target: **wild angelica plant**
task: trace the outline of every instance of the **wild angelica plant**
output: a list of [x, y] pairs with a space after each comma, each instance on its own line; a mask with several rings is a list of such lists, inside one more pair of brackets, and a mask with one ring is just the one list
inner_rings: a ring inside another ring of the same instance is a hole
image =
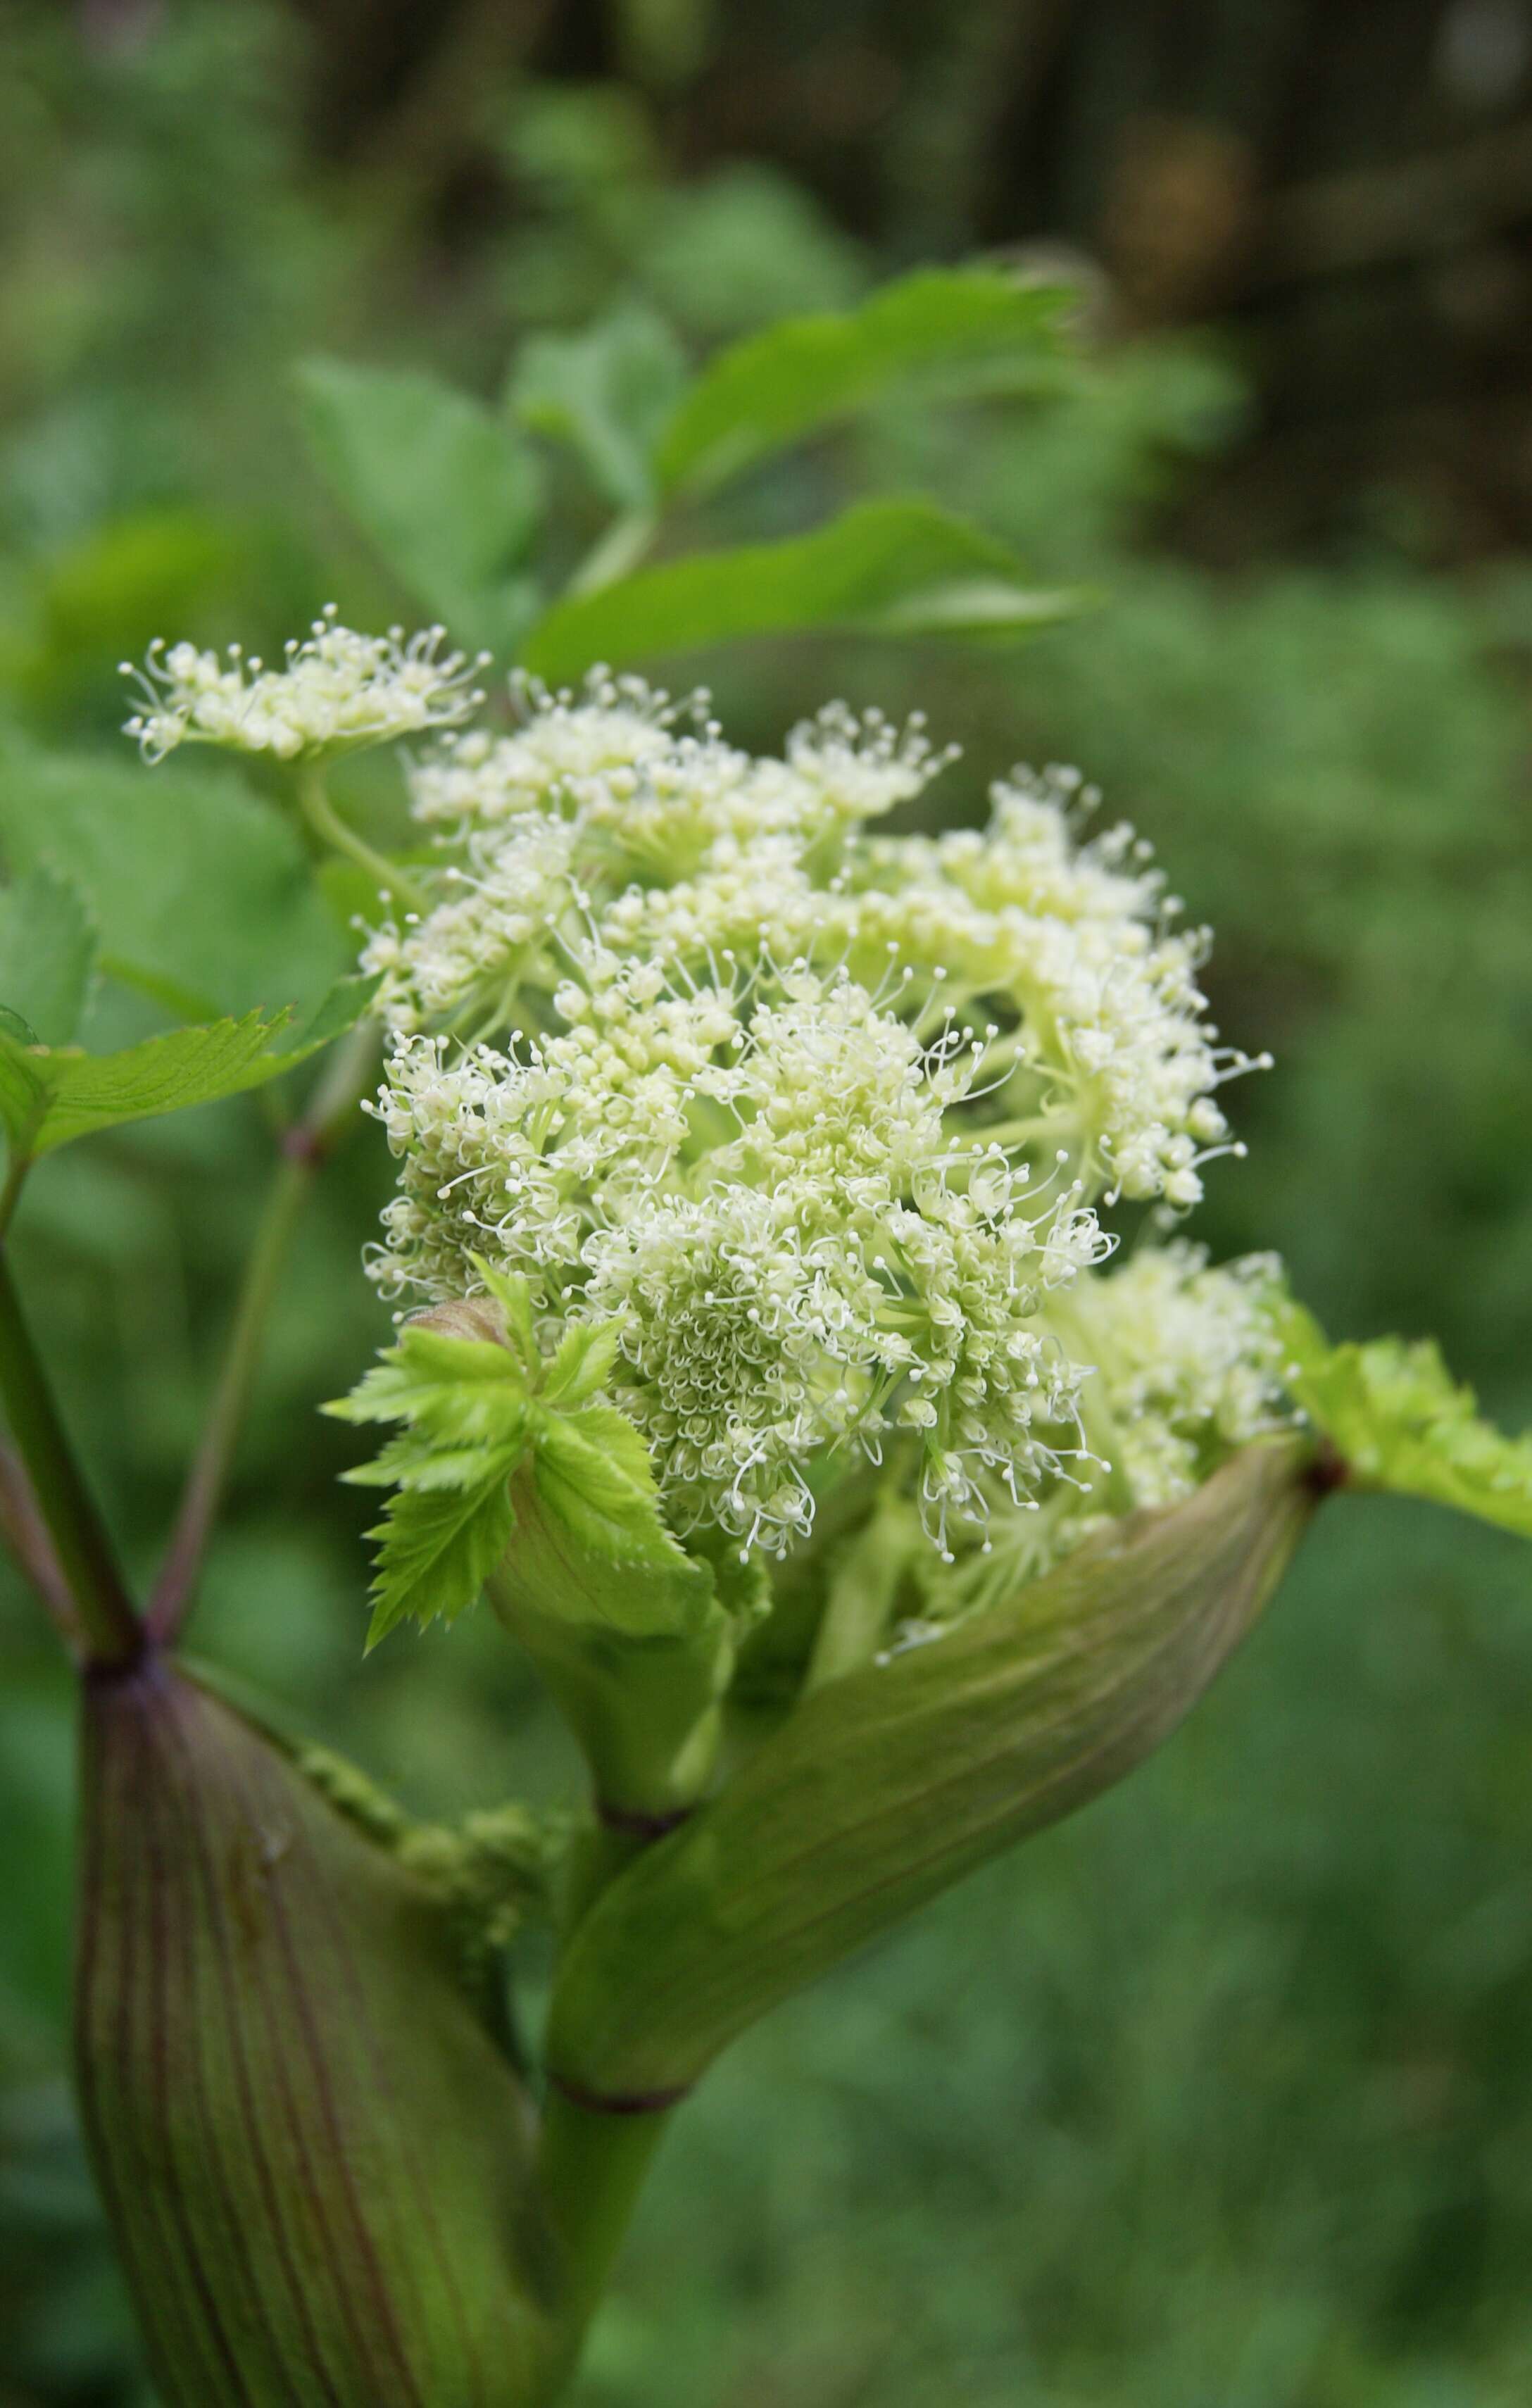
[[[1219, 1092], [1264, 1061], [1220, 1043], [1197, 984], [1207, 933], [1184, 930], [1144, 847], [1072, 772], [1015, 772], [994, 787], [987, 826], [930, 838], [889, 829], [951, 761], [923, 729], [830, 706], [766, 759], [735, 749], [708, 712], [606, 668], [552, 690], [523, 668], [500, 712], [443, 634], [356, 636], [328, 611], [277, 667], [182, 644], [152, 653], [130, 730], [151, 763], [195, 742], [278, 764], [301, 824], [366, 887], [363, 958], [294, 1036], [279, 1013], [177, 1028], [111, 1055], [86, 1056], [15, 1016], [0, 1031], [0, 1107], [12, 1144], [7, 1218], [37, 1156], [94, 1128], [272, 1081], [339, 1036], [332, 1063], [292, 1125], [219, 1389], [159, 1582], [140, 1616], [75, 1464], [0, 1253], [0, 1383], [15, 1451], [3, 1459], [7, 1535], [82, 1664], [84, 1798], [77, 2057], [84, 2122], [159, 2385], [172, 2408], [531, 2408], [562, 2396], [665, 2121], [723, 2045], [754, 2018], [991, 1855], [1109, 1786], [1175, 1727], [1265, 1603], [1319, 1498], [1347, 1486], [1409, 1489], [1532, 1534], [1532, 1445], [1490, 1431], [1428, 1346], [1329, 1346], [1267, 1256], [1216, 1267], [1180, 1232], [1211, 1158], [1235, 1152]], [[352, 1478], [383, 1488], [372, 1634], [460, 1614], [482, 1593], [566, 1717], [590, 1769], [589, 1810], [566, 1820], [492, 1804], [455, 1830], [415, 1827], [351, 1767], [265, 1730], [175, 1660], [288, 1228], [325, 1146], [367, 1099], [399, 1169], [366, 1272], [396, 1305], [396, 1339], [334, 1413], [393, 1432]], [[791, 542], [637, 566], [668, 490], [707, 484], [852, 403], [920, 350], [980, 363], [1038, 337], [1036, 297], [970, 273], [910, 280], [852, 316], [752, 340], [652, 419], [640, 466], [651, 484], [520, 644], [532, 670], [590, 651], [825, 620], [1020, 634], [1049, 615], [984, 538], [917, 505], [870, 505]], [[401, 738], [418, 840], [398, 862], [361, 837], [324, 783], [332, 758]], [[25, 993], [56, 1010], [83, 921], [53, 871], [33, 887]], [[516, 1942], [530, 1919], [553, 1931], [551, 2009], [535, 2062], [515, 2013]], [[483, 462], [484, 424], [452, 399], [433, 456]], [[371, 397], [394, 429], [437, 406], [397, 385]], [[590, 394], [556, 378], [566, 433], [591, 441]], [[518, 583], [479, 591], [479, 625], [526, 605]]]

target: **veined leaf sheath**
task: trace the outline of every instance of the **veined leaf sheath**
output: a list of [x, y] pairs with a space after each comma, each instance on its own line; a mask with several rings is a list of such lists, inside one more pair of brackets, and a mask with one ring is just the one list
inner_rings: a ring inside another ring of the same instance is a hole
[[433, 1893], [308, 1784], [275, 1742], [176, 1670], [151, 1657], [132, 1674], [88, 1682], [84, 1701], [83, 1883], [78, 1954], [76, 2062], [86, 2131], [160, 2389], [170, 2408], [517, 2408], [536, 2398], [543, 2344], [543, 2255], [527, 2184], [528, 2109], [519, 2082], [462, 1980]]

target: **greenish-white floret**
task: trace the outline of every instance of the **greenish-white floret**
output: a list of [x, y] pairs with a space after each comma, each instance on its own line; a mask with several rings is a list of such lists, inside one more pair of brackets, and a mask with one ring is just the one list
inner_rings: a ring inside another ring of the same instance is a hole
[[430, 733], [465, 719], [485, 698], [472, 684], [488, 657], [470, 662], [462, 652], [441, 653], [446, 630], [437, 626], [408, 638], [399, 627], [381, 637], [364, 636], [339, 625], [333, 604], [314, 622], [308, 638], [288, 642], [281, 666], [273, 668], [232, 645], [223, 655], [183, 642], [151, 645], [143, 669], [123, 663], [123, 674], [136, 679], [143, 704], [124, 724], [152, 764], [185, 742], [206, 742], [289, 761]]

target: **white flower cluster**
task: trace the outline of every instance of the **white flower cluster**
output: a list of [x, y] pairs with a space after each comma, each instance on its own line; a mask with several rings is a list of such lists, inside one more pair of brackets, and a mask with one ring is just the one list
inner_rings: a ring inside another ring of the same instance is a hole
[[998, 785], [987, 833], [894, 838], [868, 826], [944, 767], [923, 732], [835, 707], [794, 732], [778, 761], [730, 748], [705, 711], [599, 673], [580, 697], [524, 687], [513, 734], [463, 733], [412, 772], [414, 810], [444, 847], [432, 907], [374, 935], [365, 965], [379, 973], [394, 1044], [379, 1106], [401, 1174], [370, 1268], [387, 1293], [439, 1299], [475, 1286], [474, 1255], [524, 1273], [547, 1321], [617, 1317], [623, 1357], [609, 1393], [643, 1431], [676, 1529], [722, 1528], [743, 1548], [780, 1552], [808, 1530], [823, 1484], [858, 1461], [902, 1466], [942, 1557], [1011, 1505], [1057, 1520], [1092, 1498], [1109, 1438], [1127, 1502], [1168, 1497], [1269, 1412], [1270, 1376], [1248, 1288], [1176, 1250], [1143, 1251], [1110, 1279], [1097, 1208], [1123, 1195], [1190, 1206], [1210, 1154], [1231, 1150], [1214, 1091], [1249, 1060], [1215, 1044], [1196, 980], [1205, 939], [1184, 935], [1130, 830], [1082, 837], [1093, 796], [1064, 772]]
[[386, 1283], [450, 1296], [473, 1286], [475, 1253], [526, 1273], [543, 1312], [622, 1319], [624, 1364], [611, 1393], [645, 1433], [679, 1528], [712, 1520], [749, 1545], [780, 1550], [812, 1521], [811, 1465], [827, 1449], [855, 1444], [875, 1459], [891, 1432], [919, 1434], [923, 1502], [933, 1533], [944, 1541], [948, 1515], [980, 1508], [981, 1471], [1030, 1486], [1057, 1469], [1060, 1427], [1075, 1433], [1079, 1372], [1035, 1324], [1042, 1298], [1104, 1255], [1109, 1242], [1074, 1191], [1059, 1197], [981, 1134], [955, 1137], [948, 1123], [983, 1072], [983, 1056], [949, 1031], [929, 1048], [842, 971], [828, 980], [800, 964], [752, 995], [732, 987], [668, 989], [658, 967], [609, 962], [604, 976], [558, 989], [559, 1033], [523, 1039], [516, 1054], [481, 1045], [450, 1062], [446, 1039], [416, 1035], [401, 1040], [378, 1106], [403, 1172], [375, 1269]]
[[1279, 1426], [1282, 1416], [1282, 1360], [1276, 1331], [1259, 1298], [1281, 1281], [1281, 1266], [1273, 1255], [1255, 1255], [1221, 1268], [1209, 1267], [1204, 1250], [1182, 1242], [1139, 1249], [1106, 1280], [1081, 1283], [1066, 1301], [1060, 1326], [1094, 1366], [1092, 1441], [1109, 1450], [1127, 1503], [1136, 1508], [1171, 1505], [1191, 1493], [1223, 1453]]
[[273, 669], [232, 645], [224, 656], [184, 643], [152, 645], [142, 671], [123, 663], [122, 673], [137, 680], [145, 704], [124, 724], [153, 764], [186, 741], [202, 741], [288, 761], [446, 728], [465, 718], [485, 697], [470, 686], [488, 657], [471, 662], [460, 652], [439, 653], [446, 631], [437, 626], [408, 638], [398, 627], [380, 638], [360, 635], [338, 624], [331, 604], [303, 641], [289, 641], [281, 667]]
[[1233, 1449], [1278, 1430], [1290, 1421], [1280, 1338], [1261, 1301], [1281, 1281], [1281, 1265], [1272, 1255], [1257, 1255], [1214, 1268], [1202, 1249], [1178, 1240], [1163, 1246], [1143, 1245], [1106, 1274], [1082, 1278], [1046, 1300], [1043, 1325], [1069, 1358], [1090, 1366], [1080, 1389], [1081, 1415], [1088, 1444], [1027, 1513], [998, 1514], [964, 1533], [955, 1557], [912, 1565], [921, 1598], [920, 1616], [908, 1621], [899, 1643], [915, 1641], [1010, 1598], [1111, 1519], [1133, 1510], [1171, 1506], [1190, 1495]]

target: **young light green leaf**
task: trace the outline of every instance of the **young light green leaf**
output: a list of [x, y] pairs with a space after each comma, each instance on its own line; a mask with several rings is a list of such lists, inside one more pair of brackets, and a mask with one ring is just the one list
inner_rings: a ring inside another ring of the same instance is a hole
[[438, 1444], [414, 1430], [404, 1430], [386, 1441], [379, 1454], [365, 1463], [347, 1469], [341, 1476], [348, 1485], [381, 1487], [399, 1486], [422, 1490], [471, 1488], [486, 1477], [486, 1460], [493, 1451], [472, 1441], [457, 1448]]
[[0, 894], [0, 1003], [24, 1022], [38, 1040], [49, 1045], [67, 1045], [78, 1030], [95, 955], [97, 939], [78, 887], [48, 868], [36, 867]]
[[530, 541], [541, 505], [536, 456], [498, 417], [477, 400], [422, 374], [363, 368], [328, 359], [313, 359], [297, 370], [304, 425], [314, 457], [339, 496], [407, 588], [445, 623], [458, 639], [499, 650], [513, 641], [530, 609], [530, 586], [513, 574]]
[[515, 1541], [499, 1571], [497, 1606], [507, 1623], [518, 1628], [511, 1608], [537, 1621], [559, 1625], [571, 1639], [623, 1638], [646, 1642], [691, 1641], [723, 1621], [710, 1568], [688, 1555], [665, 1528], [656, 1508], [603, 1464], [598, 1449], [556, 1443], [539, 1447], [532, 1462], [522, 1466], [511, 1482], [519, 1517]]
[[653, 462], [658, 437], [686, 382], [686, 366], [680, 346], [664, 321], [648, 309], [629, 303], [580, 336], [545, 335], [532, 337], [522, 349], [508, 398], [524, 425], [563, 443], [579, 454], [603, 494], [623, 510], [637, 510], [651, 506], [657, 492]]
[[665, 1526], [647, 1451], [637, 1428], [613, 1408], [591, 1406], [572, 1415], [537, 1407], [534, 1422], [534, 1480], [539, 1501], [580, 1548], [609, 1563], [621, 1566], [651, 1565], [667, 1572], [685, 1566], [684, 1552]]
[[1293, 1397], [1331, 1440], [1353, 1485], [1416, 1495], [1532, 1538], [1532, 1433], [1511, 1439], [1478, 1415], [1473, 1391], [1453, 1383], [1434, 1341], [1407, 1342], [1396, 1338], [1332, 1346], [1307, 1310], [1282, 1297], [1270, 1307], [1286, 1356], [1286, 1381]]
[[513, 1352], [493, 1340], [468, 1338], [422, 1326], [406, 1324], [395, 1346], [386, 1351], [351, 1395], [322, 1407], [329, 1415], [354, 1423], [401, 1421], [434, 1445], [498, 1448], [520, 1444], [526, 1434], [528, 1398], [526, 1377]]
[[[602, 1324], [576, 1324], [566, 1332], [542, 1381], [539, 1393], [546, 1403], [559, 1405], [567, 1411], [585, 1404], [605, 1385], [617, 1362], [621, 1348], [621, 1325], [615, 1320]], [[623, 1416], [619, 1416], [624, 1428], [632, 1428]]]
[[515, 1519], [504, 1468], [498, 1466], [468, 1487], [437, 1488], [417, 1485], [397, 1490], [386, 1508], [385, 1519], [367, 1534], [379, 1543], [372, 1594], [374, 1608], [366, 1643], [369, 1651], [400, 1622], [412, 1617], [423, 1626], [439, 1616], [449, 1623], [475, 1600], [511, 1541]]
[[742, 637], [835, 627], [882, 635], [938, 634], [1021, 639], [1079, 612], [1090, 600], [1082, 592], [1033, 589], [1009, 550], [975, 526], [923, 500], [862, 503], [811, 534], [784, 541], [694, 555], [655, 566], [556, 606], [535, 629], [523, 652], [526, 667], [555, 684], [577, 679], [596, 661], [615, 666]]
[[312, 1010], [353, 953], [319, 893], [297, 829], [269, 802], [255, 797], [232, 767], [208, 759], [168, 762], [149, 777], [138, 763], [108, 755], [43, 754], [8, 734], [0, 740], [0, 847], [16, 879], [45, 868], [77, 887], [98, 933], [102, 969], [190, 1021], [241, 1015], [261, 1005]]
[[[638, 1431], [613, 1407], [571, 1400], [585, 1397], [614, 1357], [609, 1330], [571, 1333], [550, 1366], [536, 1355], [526, 1283], [479, 1265], [494, 1297], [441, 1306], [410, 1326], [350, 1398], [326, 1409], [351, 1422], [404, 1424], [373, 1463], [347, 1476], [366, 1485], [395, 1485], [380, 1526], [370, 1646], [404, 1617], [452, 1619], [487, 1585], [497, 1614], [537, 1662], [571, 1723], [608, 1806], [664, 1814], [696, 1797], [712, 1766], [721, 1732], [720, 1701], [733, 1661], [737, 1625], [718, 1600], [711, 1568], [692, 1558], [664, 1526], [647, 1451]], [[514, 1344], [494, 1333], [497, 1308], [502, 1324], [524, 1324]]]
[[895, 384], [912, 378], [939, 379], [945, 390], [960, 390], [966, 375], [989, 374], [1000, 362], [1035, 366], [1057, 354], [1061, 317], [1074, 297], [1066, 288], [1025, 282], [996, 268], [921, 270], [883, 288], [855, 310], [783, 321], [722, 352], [682, 401], [666, 429], [658, 460], [664, 487], [712, 488], [766, 453], [859, 410]]
[[[352, 1424], [404, 1424], [374, 1461], [345, 1475], [358, 1484], [398, 1487], [381, 1534], [398, 1530], [379, 1564], [381, 1628], [417, 1610], [410, 1597], [428, 1597], [431, 1613], [460, 1612], [482, 1583], [478, 1543], [492, 1525], [465, 1514], [462, 1542], [450, 1500], [480, 1499], [508, 1484], [516, 1502], [515, 1533], [502, 1578], [538, 1621], [651, 1640], [687, 1641], [716, 1616], [711, 1571], [692, 1560], [664, 1525], [648, 1452], [637, 1428], [614, 1408], [589, 1401], [616, 1357], [610, 1327], [570, 1332], [551, 1365], [536, 1354], [526, 1282], [479, 1264], [494, 1299], [442, 1307], [408, 1325], [350, 1396], [323, 1409]], [[416, 1549], [430, 1573], [422, 1585], [416, 1579]], [[505, 1335], [492, 1334], [496, 1305]]]
[[540, 1372], [540, 1359], [537, 1353], [529, 1283], [523, 1274], [501, 1271], [481, 1255], [470, 1257], [494, 1306], [498, 1307], [506, 1338], [528, 1377]]
[[294, 1068], [360, 1017], [376, 988], [374, 981], [348, 980], [295, 1038], [288, 1035], [290, 1014], [272, 1019], [257, 1010], [241, 1018], [178, 1028], [107, 1055], [30, 1044], [0, 1026], [0, 1117], [15, 1152], [30, 1159], [100, 1130], [194, 1107], [257, 1087]]
[[364, 1377], [351, 1396], [324, 1406], [325, 1412], [355, 1424], [399, 1422], [406, 1426], [372, 1461], [345, 1474], [352, 1484], [394, 1486], [382, 1521], [369, 1535], [379, 1542], [369, 1649], [404, 1618], [452, 1620], [473, 1603], [510, 1539], [515, 1518], [508, 1485], [528, 1442], [530, 1411], [525, 1376], [512, 1351], [494, 1340], [418, 1325], [405, 1326], [399, 1340]]

